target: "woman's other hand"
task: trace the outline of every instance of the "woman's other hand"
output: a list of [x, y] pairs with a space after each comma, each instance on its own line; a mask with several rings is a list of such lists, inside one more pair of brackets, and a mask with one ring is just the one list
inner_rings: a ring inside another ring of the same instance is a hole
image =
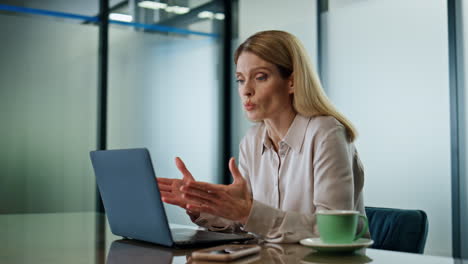
[[188, 201], [186, 209], [192, 211], [209, 213], [245, 224], [250, 213], [252, 205], [252, 196], [249, 190], [247, 183], [236, 166], [234, 158], [231, 158], [229, 162], [229, 168], [234, 180], [232, 184], [228, 185], [213, 184], [202, 182], [190, 181], [188, 184], [181, 187], [181, 191], [184, 193], [183, 197]]
[[[187, 202], [185, 198], [183, 198], [183, 194], [180, 190], [181, 187], [188, 184], [190, 182], [195, 182], [194, 178], [183, 162], [178, 156], [175, 159], [176, 166], [183, 175], [183, 179], [161, 178], [157, 178], [158, 185], [161, 195], [162, 201], [171, 204], [187, 209]], [[192, 210], [187, 210], [187, 213], [193, 221], [199, 216], [199, 213]]]

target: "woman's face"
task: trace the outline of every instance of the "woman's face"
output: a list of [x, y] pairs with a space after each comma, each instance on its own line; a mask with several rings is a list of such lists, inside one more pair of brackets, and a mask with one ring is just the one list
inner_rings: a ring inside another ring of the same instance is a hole
[[238, 88], [240, 97], [248, 118], [254, 121], [261, 121], [267, 119], [273, 119], [283, 112], [292, 110], [293, 81], [291, 76], [287, 79], [283, 79], [277, 67], [254, 54], [249, 52], [242, 52], [237, 61], [236, 76], [238, 84]]

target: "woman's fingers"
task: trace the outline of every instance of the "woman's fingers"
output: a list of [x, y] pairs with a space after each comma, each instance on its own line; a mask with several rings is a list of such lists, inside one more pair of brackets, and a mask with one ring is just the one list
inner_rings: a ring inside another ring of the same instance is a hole
[[235, 163], [234, 157], [229, 160], [229, 167], [234, 179], [234, 184], [228, 185], [214, 184], [203, 182], [196, 182], [190, 172], [181, 159], [177, 157], [175, 161], [177, 167], [184, 176], [182, 180], [166, 178], [158, 178], [158, 185], [160, 189], [163, 202], [180, 206], [188, 210], [198, 212], [204, 212], [234, 220], [238, 220], [245, 217], [245, 201], [243, 193], [247, 192], [245, 188], [246, 183]]
[[187, 210], [186, 209], [186, 213], [190, 218], [192, 222], [196, 222], [194, 221], [197, 220], [200, 216], [200, 212], [197, 211]]
[[205, 212], [201, 210], [201, 205], [197, 205], [193, 203], [189, 203], [186, 205], [186, 209], [188, 210], [200, 212]]
[[175, 191], [179, 191], [177, 190], [181, 184], [181, 180], [177, 179], [163, 179], [159, 180], [158, 178], [158, 186], [160, 190], [171, 191], [169, 190]]
[[156, 178], [157, 181], [161, 183], [170, 184], [175, 180], [177, 179], [167, 178]]
[[226, 187], [225, 185], [214, 184], [203, 182], [188, 182], [184, 187], [192, 188], [197, 189], [201, 191], [213, 193], [224, 191]]
[[[179, 198], [171, 192], [163, 191], [161, 191], [160, 194], [161, 194], [161, 198], [169, 198], [174, 199]], [[180, 198], [179, 199], [180, 201]]]
[[185, 209], [203, 212], [226, 218], [231, 220], [238, 221], [242, 221], [246, 219], [250, 212], [251, 206], [248, 201], [240, 197], [233, 196], [229, 192], [226, 191], [217, 193], [218, 197], [214, 199], [207, 195], [191, 195], [187, 193], [183, 195], [187, 203]]
[[185, 199], [199, 198], [208, 201], [218, 201], [220, 197], [216, 194], [209, 193], [197, 190], [192, 189], [188, 189], [190, 190], [185, 191], [182, 197]]
[[215, 215], [220, 215], [218, 211], [216, 209], [209, 205], [200, 203], [189, 203], [186, 205], [186, 209], [197, 212], [201, 212], [208, 213]]
[[217, 204], [213, 203], [213, 202], [194, 197], [187, 203], [186, 208], [187, 209], [193, 211], [208, 213], [214, 215], [223, 217], [229, 219], [234, 220], [232, 216], [238, 214], [234, 211], [238, 210], [230, 204], [221, 203]]
[[190, 210], [192, 210], [200, 212], [208, 213], [214, 215], [218, 215], [220, 214], [217, 210], [210, 206], [204, 205], [199, 206], [190, 204], [186, 207], [190, 207]]
[[166, 184], [170, 184], [168, 185], [172, 184], [173, 181], [178, 179], [166, 178], [156, 178], [158, 183]]
[[165, 198], [176, 199], [177, 199], [176, 195], [174, 195], [174, 194], [170, 192], [167, 192], [163, 191], [165, 192], [160, 192], [161, 196], [161, 199]]
[[232, 157], [229, 162], [229, 168], [234, 180], [233, 184], [239, 183], [243, 183], [244, 181], [244, 179], [239, 170], [235, 162], [235, 158]]
[[183, 207], [186, 205], [183, 203], [182, 204], [180, 200], [176, 198], [166, 197], [162, 197], [162, 201], [166, 203], [167, 203]]
[[197, 195], [193, 195], [185, 193], [182, 196], [182, 197], [186, 203], [206, 204], [210, 204], [215, 205], [222, 203], [219, 199], [204, 198]]
[[171, 185], [158, 184], [158, 187], [160, 191], [166, 191], [171, 192], [173, 188]]
[[183, 161], [178, 157], [176, 157], [175, 160], [176, 166], [183, 175], [184, 179], [184, 180], [195, 181], [195, 180], [190, 172], [186, 167]]

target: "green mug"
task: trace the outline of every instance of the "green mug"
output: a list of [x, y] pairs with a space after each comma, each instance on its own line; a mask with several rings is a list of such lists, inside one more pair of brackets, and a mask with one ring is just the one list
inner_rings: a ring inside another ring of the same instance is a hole
[[[324, 243], [333, 244], [349, 244], [355, 241], [363, 236], [368, 230], [368, 221], [366, 216], [357, 211], [337, 210], [321, 210], [316, 213], [317, 219], [318, 230], [320, 234], [320, 238]], [[358, 224], [359, 219], [362, 219], [363, 227], [360, 233], [356, 235]]]

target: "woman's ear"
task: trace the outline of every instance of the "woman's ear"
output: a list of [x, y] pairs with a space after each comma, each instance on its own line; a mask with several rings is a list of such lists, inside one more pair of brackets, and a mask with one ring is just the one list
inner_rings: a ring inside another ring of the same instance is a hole
[[292, 72], [291, 74], [288, 78], [288, 92], [289, 94], [293, 94], [294, 92], [294, 75]]

